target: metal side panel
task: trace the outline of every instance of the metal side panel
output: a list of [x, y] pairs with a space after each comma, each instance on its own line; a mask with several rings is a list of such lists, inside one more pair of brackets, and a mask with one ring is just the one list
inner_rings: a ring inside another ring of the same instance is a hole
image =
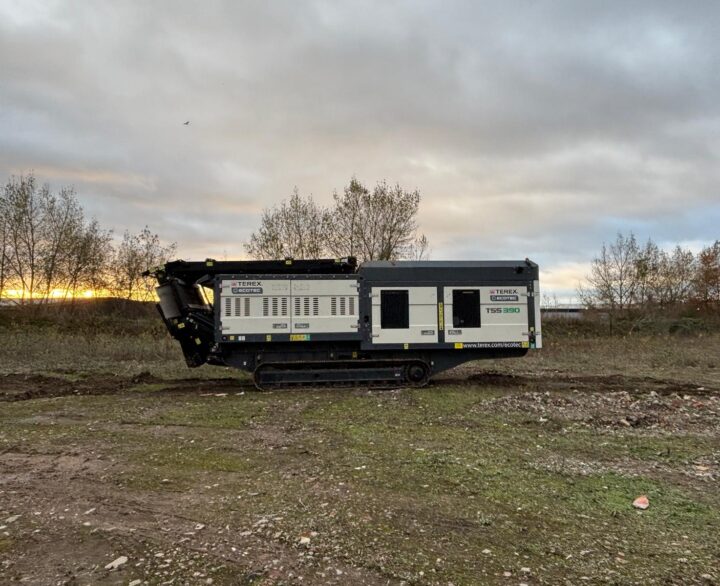
[[293, 281], [291, 289], [292, 297], [291, 311], [292, 315], [292, 331], [299, 334], [334, 333], [357, 333], [360, 309], [359, 304], [358, 281], [354, 279], [331, 280], [327, 279], [303, 279]]
[[[529, 320], [527, 286], [500, 287], [463, 285], [444, 287], [445, 341], [449, 343], [470, 343], [474, 342], [491, 343], [518, 342], [522, 344], [529, 344]], [[454, 324], [453, 290], [480, 290], [480, 327], [460, 327]]]
[[222, 335], [265, 334], [288, 334], [291, 330], [291, 280], [261, 279], [241, 280], [228, 279], [221, 282], [219, 305], [218, 310]]
[[[371, 319], [372, 327], [372, 344], [415, 344], [419, 343], [434, 344], [438, 342], [438, 323], [437, 286], [419, 287], [394, 286], [392, 287], [372, 287], [371, 291], [372, 311]], [[387, 329], [382, 329], [381, 302], [381, 295], [383, 290], [408, 290], [409, 328]]]

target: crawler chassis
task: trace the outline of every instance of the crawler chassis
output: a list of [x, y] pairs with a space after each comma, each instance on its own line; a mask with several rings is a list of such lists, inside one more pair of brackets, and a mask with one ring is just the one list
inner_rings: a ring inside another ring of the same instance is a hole
[[296, 385], [425, 385], [432, 375], [470, 360], [521, 356], [542, 346], [539, 301], [538, 266], [530, 261], [390, 261], [366, 262], [358, 267], [354, 258], [341, 259], [260, 261], [173, 261], [147, 273], [158, 280], [159, 311], [171, 335], [180, 342], [188, 367], [206, 364], [236, 367], [252, 373], [256, 385], [263, 389]]

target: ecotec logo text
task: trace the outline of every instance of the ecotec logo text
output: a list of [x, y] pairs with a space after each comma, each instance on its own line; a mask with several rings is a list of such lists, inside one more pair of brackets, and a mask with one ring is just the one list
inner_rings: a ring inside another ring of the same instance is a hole
[[237, 295], [255, 295], [263, 293], [262, 282], [260, 281], [240, 281], [236, 282], [231, 282], [231, 293]]

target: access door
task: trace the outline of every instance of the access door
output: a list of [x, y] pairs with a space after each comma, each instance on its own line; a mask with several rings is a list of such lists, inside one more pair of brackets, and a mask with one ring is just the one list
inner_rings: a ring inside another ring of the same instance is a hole
[[398, 344], [437, 343], [438, 335], [437, 288], [433, 287], [375, 287], [371, 288], [372, 308], [372, 344]]

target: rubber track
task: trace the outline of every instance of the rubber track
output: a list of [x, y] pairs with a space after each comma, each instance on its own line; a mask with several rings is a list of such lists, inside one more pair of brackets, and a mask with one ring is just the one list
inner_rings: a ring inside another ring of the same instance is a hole
[[[258, 390], [266, 390], [288, 388], [296, 389], [301, 388], [354, 388], [384, 390], [413, 387], [422, 387], [428, 385], [431, 369], [427, 362], [419, 360], [386, 360], [380, 361], [352, 360], [348, 361], [318, 362], [288, 362], [280, 363], [270, 362], [258, 366], [253, 373], [253, 381]], [[421, 364], [425, 369], [426, 375], [422, 381], [416, 383], [403, 378], [404, 379], [382, 377], [377, 380], [317, 380], [302, 382], [289, 382], [285, 381], [273, 382], [261, 382], [260, 377], [265, 368], [275, 368], [280, 370], [284, 367], [291, 367], [287, 370], [294, 372], [305, 370], [322, 370], [322, 366], [331, 366], [326, 371], [333, 372], [343, 368], [351, 371], [353, 368], [364, 369], [375, 367], [379, 368], [388, 367], [407, 366]]]

